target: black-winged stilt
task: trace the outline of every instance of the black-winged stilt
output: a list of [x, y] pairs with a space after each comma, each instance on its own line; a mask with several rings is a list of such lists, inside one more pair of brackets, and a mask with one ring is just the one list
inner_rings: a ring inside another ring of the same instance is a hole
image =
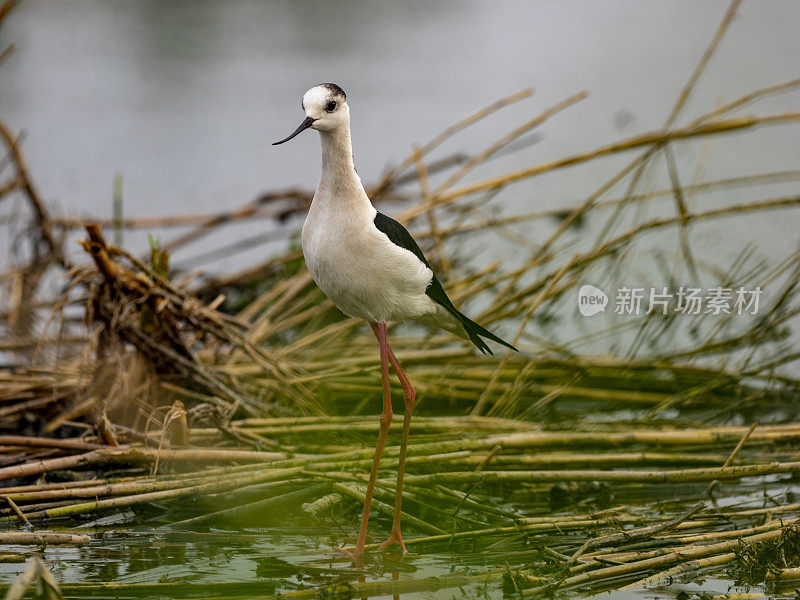
[[381, 545], [380, 550], [395, 542], [406, 552], [400, 529], [402, 487], [408, 436], [416, 393], [387, 342], [387, 323], [414, 320], [452, 332], [471, 341], [483, 352], [491, 352], [483, 337], [515, 350], [512, 346], [465, 316], [451, 302], [416, 242], [401, 224], [376, 210], [369, 199], [354, 166], [351, 143], [349, 110], [345, 92], [336, 84], [324, 83], [307, 90], [301, 104], [306, 117], [292, 135], [272, 145], [282, 144], [310, 127], [320, 132], [322, 147], [322, 166], [320, 180], [302, 231], [301, 241], [306, 264], [315, 282], [331, 301], [345, 314], [367, 320], [379, 342], [382, 378], [383, 408], [380, 418], [380, 426], [354, 557], [360, 558], [364, 551], [369, 513], [380, 461], [392, 417], [388, 367], [391, 362], [403, 388], [405, 410], [400, 451], [393, 523], [390, 537]]

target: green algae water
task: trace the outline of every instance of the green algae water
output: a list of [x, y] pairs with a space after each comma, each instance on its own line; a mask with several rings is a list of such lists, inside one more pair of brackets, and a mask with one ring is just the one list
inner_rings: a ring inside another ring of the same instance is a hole
[[[794, 502], [800, 489], [791, 470], [774, 469], [766, 475], [716, 481], [709, 496], [710, 477], [703, 477], [704, 468], [717, 469], [746, 427], [682, 427], [686, 440], [641, 445], [633, 439], [643, 429], [589, 422], [592, 414], [576, 414], [585, 428], [607, 433], [588, 448], [582, 432], [561, 427], [542, 431], [535, 423], [516, 422], [516, 430], [502, 432], [501, 420], [492, 420], [495, 430], [487, 431], [480, 419], [463, 421], [461, 436], [452, 431], [453, 417], [422, 416], [410, 450], [404, 529], [408, 553], [368, 551], [361, 569], [335, 547], [353, 545], [361, 507], [357, 497], [367, 471], [363, 464], [327, 469], [324, 455], [308, 463], [307, 471], [280, 483], [257, 484], [220, 494], [187, 495], [178, 502], [152, 502], [35, 523], [36, 528], [89, 535], [88, 544], [39, 548], [4, 545], [0, 553], [18, 553], [18, 561], [40, 555], [68, 598], [443, 598], [528, 598], [548, 593], [565, 598], [611, 590], [615, 598], [704, 598], [731, 593], [793, 597], [793, 591], [776, 580], [753, 581], [742, 574], [753, 565], [736, 555], [747, 536], [782, 534], [748, 549], [778, 543], [785, 565], [765, 564], [765, 573], [798, 563], [800, 556], [791, 554], [789, 529], [800, 510]], [[692, 568], [636, 590], [619, 589], [683, 563], [679, 560], [646, 570], [570, 583], [582, 573], [596, 573], [633, 561], [668, 555], [672, 549], [733, 542], [732, 560], [712, 568]], [[346, 417], [319, 425], [326, 432], [286, 431], [281, 441], [303, 453], [324, 444], [341, 456], [343, 447], [369, 449], [375, 419]], [[771, 423], [743, 447], [735, 464], [765, 468], [794, 459], [800, 431]], [[383, 541], [390, 530], [397, 430], [391, 431], [371, 518], [368, 543]], [[486, 438], [499, 435], [507, 447], [490, 455], [484, 450], [458, 450], [427, 456], [414, 451], [435, 445], [486, 448]], [[673, 520], [700, 501], [705, 506], [685, 520], [639, 539], [637, 531]], [[2, 583], [10, 583], [26, 569], [25, 562], [1, 562]], [[583, 543], [594, 538], [602, 541], [578, 560], [568, 574], [564, 566]], [[545, 434], [566, 437], [561, 446], [548, 447], [535, 440]], [[621, 534], [631, 536], [604, 547], [602, 538]], [[536, 450], [517, 447], [524, 436], [540, 447]], [[708, 429], [718, 441], [709, 446], [699, 434]], [[675, 478], [671, 481], [652, 480], [652, 475]], [[670, 427], [648, 429], [656, 436]], [[633, 441], [617, 439], [621, 432]]]

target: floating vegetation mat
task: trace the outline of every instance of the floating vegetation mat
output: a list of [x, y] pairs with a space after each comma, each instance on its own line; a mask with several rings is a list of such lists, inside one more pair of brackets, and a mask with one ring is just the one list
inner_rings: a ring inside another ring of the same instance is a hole
[[[576, 410], [572, 427], [548, 427], [520, 420], [483, 417], [421, 416], [413, 421], [405, 490], [403, 525], [409, 554], [380, 553], [369, 543], [364, 570], [354, 569], [351, 559], [335, 548], [353, 543], [378, 424], [376, 417], [255, 418], [230, 422], [227, 435], [214, 428], [193, 428], [184, 432], [190, 445], [177, 448], [155, 434], [152, 441], [107, 448], [88, 442], [26, 438], [26, 443], [51, 450], [51, 456], [0, 468], [2, 480], [39, 477], [39, 483], [3, 488], [0, 571], [8, 582], [30, 566], [21, 562], [40, 555], [55, 571], [64, 597], [232, 597], [345, 598], [441, 590], [467, 597], [532, 597], [616, 590], [646, 590], [670, 583], [672, 591], [708, 589], [704, 584], [727, 574], [739, 585], [774, 591], [797, 574], [800, 561], [797, 527], [800, 423], [774, 423], [750, 426], [709, 426], [686, 418], [681, 427], [603, 421]], [[376, 491], [369, 538], [382, 540], [390, 529], [399, 432], [393, 424]], [[265, 451], [231, 445], [230, 434], [250, 439], [268, 438], [275, 447]]]

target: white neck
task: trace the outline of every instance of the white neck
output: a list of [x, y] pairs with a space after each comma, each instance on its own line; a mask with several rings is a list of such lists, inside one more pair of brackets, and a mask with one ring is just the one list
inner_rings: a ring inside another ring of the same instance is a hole
[[345, 124], [330, 131], [320, 131], [322, 151], [322, 162], [321, 175], [316, 196], [322, 198], [329, 198], [336, 201], [344, 201], [356, 198], [369, 202], [359, 176], [356, 172], [353, 159], [351, 138], [349, 126]]

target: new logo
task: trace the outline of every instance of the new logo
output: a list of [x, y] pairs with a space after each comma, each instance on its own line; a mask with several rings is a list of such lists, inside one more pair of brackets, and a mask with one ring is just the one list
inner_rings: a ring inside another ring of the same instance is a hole
[[608, 296], [601, 289], [589, 284], [582, 285], [578, 292], [578, 309], [583, 316], [591, 316], [604, 311], [608, 303]]

